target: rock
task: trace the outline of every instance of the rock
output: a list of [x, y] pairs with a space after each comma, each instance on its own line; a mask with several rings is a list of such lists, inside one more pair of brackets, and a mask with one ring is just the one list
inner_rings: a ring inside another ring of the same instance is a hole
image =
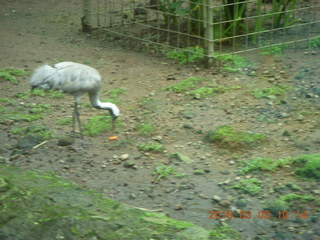
[[129, 158], [129, 154], [123, 154], [120, 156], [120, 160], [123, 161], [130, 159]]
[[172, 156], [178, 160], [179, 160], [185, 163], [192, 163], [193, 161], [193, 160], [189, 158], [189, 157], [178, 152], [177, 152], [172, 155]]
[[182, 204], [180, 202], [179, 204], [177, 204], [174, 206], [174, 210], [178, 210], [176, 211], [181, 210], [184, 208], [182, 208]]
[[197, 169], [193, 171], [195, 172], [192, 174], [197, 175], [204, 175], [205, 173], [205, 171], [201, 169]]
[[74, 143], [74, 139], [72, 137], [66, 136], [64, 137], [60, 137], [62, 138], [58, 139], [58, 146], [68, 146], [73, 144]]
[[28, 134], [28, 135], [21, 137], [18, 141], [17, 147], [16, 148], [11, 154], [11, 156], [14, 156], [18, 154], [25, 154], [35, 146], [42, 142], [45, 139], [39, 134]]
[[220, 202], [222, 200], [221, 197], [220, 197], [216, 195], [215, 194], [212, 198], [213, 201], [216, 202]]
[[229, 207], [231, 204], [232, 203], [228, 200], [221, 200], [220, 202], [219, 200], [219, 205], [223, 207]]
[[124, 167], [129, 168], [131, 168], [135, 166], [135, 163], [132, 161], [127, 161], [124, 163]]

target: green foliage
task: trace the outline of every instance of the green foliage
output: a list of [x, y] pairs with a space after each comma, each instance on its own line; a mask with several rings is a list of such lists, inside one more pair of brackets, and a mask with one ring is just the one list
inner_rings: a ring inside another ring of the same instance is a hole
[[158, 163], [156, 167], [154, 172], [152, 173], [155, 175], [157, 175], [157, 178], [155, 179], [159, 180], [165, 178], [166, 178], [171, 175], [172, 175], [176, 172], [174, 168], [175, 167], [165, 165], [162, 163]]
[[204, 81], [208, 80], [204, 78], [191, 77], [172, 85], [165, 88], [165, 90], [168, 90], [177, 93], [185, 92], [186, 91], [193, 88], [199, 83], [203, 81]]
[[238, 232], [225, 223], [221, 224], [215, 224], [213, 228], [210, 233], [210, 236], [215, 240], [227, 240], [234, 239], [232, 240], [242, 239], [242, 238], [239, 232]]
[[267, 47], [266, 47], [262, 49], [261, 55], [270, 55], [279, 56], [283, 55], [285, 49], [289, 47], [288, 46], [284, 44], [280, 45], [273, 46]]
[[148, 152], [148, 151], [157, 152], [162, 152], [164, 150], [164, 146], [162, 144], [155, 142], [151, 142], [147, 143], [139, 144], [137, 147], [139, 151]]
[[214, 94], [215, 93], [223, 93], [227, 91], [228, 89], [229, 88], [219, 85], [215, 87], [202, 87], [198, 89], [191, 91], [186, 94], [188, 94], [198, 99], [200, 98], [204, 98]]
[[251, 194], [249, 195], [254, 195], [258, 194], [261, 190], [261, 181], [258, 180], [254, 178], [250, 178], [252, 179], [243, 179], [241, 180], [236, 184], [229, 187], [232, 188], [236, 189], [241, 192]]
[[292, 159], [291, 158], [275, 160], [270, 158], [256, 158], [246, 163], [244, 168], [240, 169], [240, 173], [245, 174], [249, 172], [263, 170], [269, 171], [273, 171], [278, 168], [291, 163], [292, 161]]
[[308, 42], [309, 47], [316, 48], [320, 48], [320, 37], [318, 37], [316, 38], [310, 39]]
[[152, 134], [154, 132], [155, 126], [150, 123], [142, 123], [138, 125], [135, 127], [135, 131], [136, 129], [140, 134], [144, 136], [148, 136]]
[[0, 122], [4, 122], [6, 120], [11, 119], [9, 120], [20, 121], [25, 121], [30, 122], [35, 121], [41, 119], [43, 119], [43, 115], [41, 114], [33, 114], [15, 113], [7, 113], [9, 114], [4, 114], [4, 115], [0, 117]]
[[294, 159], [293, 161], [293, 165], [296, 166], [295, 171], [294, 169], [295, 174], [299, 176], [308, 179], [320, 180], [320, 154], [309, 154], [311, 155], [306, 155], [300, 156]]
[[190, 12], [189, 7], [186, 7], [183, 5], [184, 1], [178, 0], [172, 0], [174, 1], [168, 0], [162, 0], [162, 2], [159, 7], [160, 7], [160, 11], [162, 12], [164, 20], [166, 25], [178, 25], [178, 17], [186, 14]]
[[61, 118], [56, 121], [57, 125], [71, 125], [73, 120], [72, 118]]
[[33, 88], [32, 95], [37, 96], [44, 97], [48, 96], [52, 98], [60, 98], [64, 97], [64, 94], [62, 92], [53, 90], [46, 90], [35, 88], [34, 90]]
[[204, 49], [198, 46], [194, 47], [190, 47], [181, 49], [175, 49], [167, 53], [167, 57], [171, 59], [177, 60], [179, 63], [180, 64], [192, 63], [197, 62], [204, 59], [205, 55], [205, 53]]
[[247, 67], [251, 65], [246, 58], [239, 56], [240, 55], [224, 54], [215, 52], [212, 56], [212, 57], [215, 61], [219, 61], [222, 62], [223, 65], [222, 70], [226, 72], [237, 72], [242, 73], [242, 70], [240, 69]]
[[126, 92], [126, 89], [124, 88], [115, 88], [117, 89], [113, 89], [108, 92], [108, 96], [113, 99], [117, 98], [122, 94]]
[[9, 104], [13, 104], [14, 102], [12, 99], [4, 97], [2, 97], [0, 98], [0, 102], [1, 102]]
[[[100, 134], [101, 132], [105, 132], [111, 129], [112, 129], [112, 118], [109, 116], [93, 116], [95, 117], [91, 117], [87, 123], [83, 125], [84, 132], [82, 132], [86, 135], [93, 136]], [[118, 123], [118, 122], [119, 121], [115, 122]]]
[[32, 134], [37, 134], [41, 136], [43, 140], [46, 140], [52, 138], [53, 134], [51, 130], [44, 126], [40, 125], [35, 125], [33, 126], [27, 127], [23, 133], [21, 134], [25, 135]]
[[232, 126], [228, 125], [223, 125], [213, 130], [209, 130], [205, 137], [205, 141], [217, 144], [222, 147], [234, 149], [237, 148], [246, 147], [257, 144], [258, 143], [266, 139], [266, 137], [262, 134], [245, 132], [234, 130]]
[[45, 112], [51, 109], [51, 104], [36, 104], [31, 106], [33, 107], [28, 111], [31, 113], [37, 114], [40, 113]]
[[301, 195], [293, 193], [289, 193], [291, 194], [287, 194], [280, 197], [280, 200], [288, 202], [298, 200], [296, 201], [304, 202], [316, 200], [316, 198], [314, 196], [310, 195]]
[[295, 19], [294, 18], [294, 11], [290, 11], [290, 10], [294, 10], [296, 7], [296, 0], [280, 0], [278, 1], [272, 1], [272, 10], [273, 26], [274, 28], [287, 27], [292, 25], [299, 20]]
[[283, 200], [279, 199], [278, 199], [274, 201], [268, 201], [266, 204], [265, 210], [271, 211], [270, 212], [273, 216], [277, 216], [279, 210], [281, 212], [288, 211], [290, 208], [290, 204]]
[[293, 87], [283, 84], [278, 84], [280, 85], [273, 86], [268, 88], [256, 89], [253, 90], [252, 93], [254, 97], [259, 99], [268, 97], [269, 96], [283, 96], [287, 94], [292, 88]]
[[0, 70], [0, 78], [2, 78], [6, 80], [12, 82], [10, 83], [17, 84], [18, 82], [17, 76], [24, 76], [28, 74], [23, 70], [21, 69], [9, 68], [5, 68]]

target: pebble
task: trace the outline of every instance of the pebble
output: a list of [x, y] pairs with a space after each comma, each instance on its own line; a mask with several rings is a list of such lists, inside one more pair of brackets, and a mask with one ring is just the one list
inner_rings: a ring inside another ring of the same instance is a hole
[[176, 204], [174, 207], [174, 210], [178, 210], [176, 211], [181, 210], [184, 208], [182, 208], [182, 204], [178, 203], [180, 204]]
[[229, 207], [231, 204], [232, 203], [228, 200], [221, 200], [220, 202], [219, 200], [219, 205], [221, 205], [223, 207]]
[[216, 195], [215, 194], [212, 198], [212, 200], [216, 202], [220, 202], [222, 200], [221, 197], [220, 197]]
[[129, 154], [123, 154], [120, 156], [120, 160], [124, 161], [129, 159], [130, 155], [129, 157]]

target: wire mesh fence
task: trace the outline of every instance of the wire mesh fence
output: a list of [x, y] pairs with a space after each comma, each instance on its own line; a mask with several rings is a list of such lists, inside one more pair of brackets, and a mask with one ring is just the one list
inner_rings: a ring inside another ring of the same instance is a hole
[[294, 44], [301, 46], [320, 45], [320, 0], [188, 0], [99, 0], [83, 0], [83, 31], [97, 29], [129, 39], [134, 39], [146, 46], [161, 50], [175, 49], [192, 57], [205, 56], [209, 59], [216, 54], [233, 54], [271, 47], [281, 47]]

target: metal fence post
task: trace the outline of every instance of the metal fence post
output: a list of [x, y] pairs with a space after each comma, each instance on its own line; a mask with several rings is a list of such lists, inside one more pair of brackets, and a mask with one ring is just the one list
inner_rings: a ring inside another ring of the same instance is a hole
[[91, 0], [83, 0], [83, 17], [81, 17], [82, 27], [82, 32], [90, 32], [92, 30], [91, 19]]
[[207, 0], [206, 3], [206, 17], [205, 21], [206, 23], [205, 38], [205, 42], [207, 53], [207, 66], [211, 66], [210, 65], [212, 62], [212, 58], [214, 51], [214, 38], [213, 19], [213, 0]]

